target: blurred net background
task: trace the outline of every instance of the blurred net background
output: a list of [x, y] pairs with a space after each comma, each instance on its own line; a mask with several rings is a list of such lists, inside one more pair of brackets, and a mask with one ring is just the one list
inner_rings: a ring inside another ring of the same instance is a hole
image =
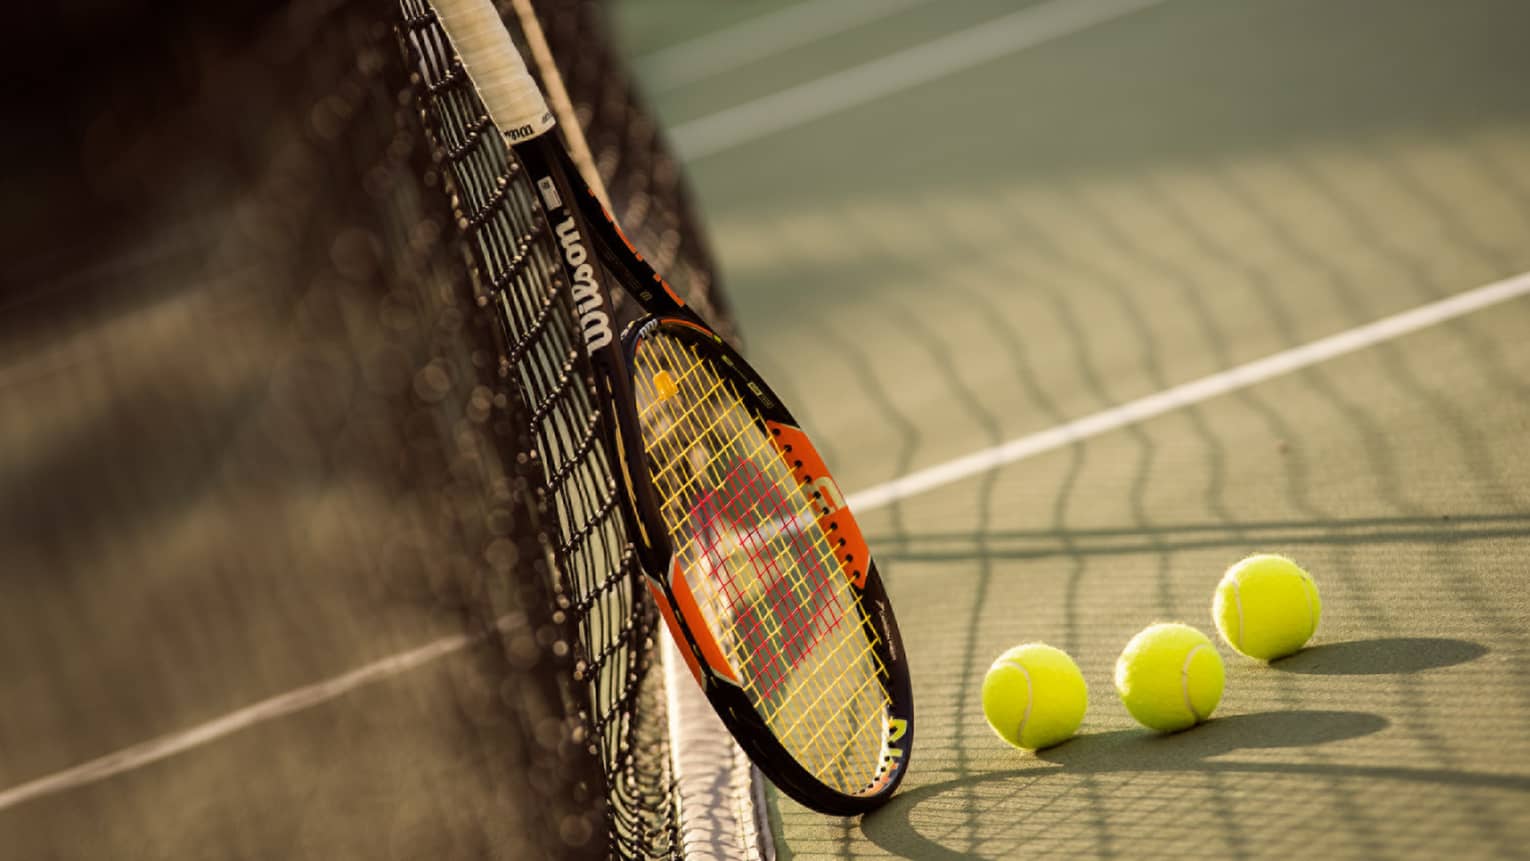
[[[9, 551], [0, 592], [8, 717], [0, 723], [0, 840], [26, 857], [663, 857], [679, 851], [679, 832], [654, 614], [638, 591], [593, 422], [583, 350], [576, 349], [567, 299], [537, 255], [549, 236], [471, 93], [430, 38], [435, 27], [422, 6], [300, 0], [279, 6], [76, 3], [38, 11], [26, 20], [21, 81], [32, 129], [9, 136], [0, 308], [0, 541]], [[550, 0], [536, 5], [618, 215], [642, 251], [704, 314], [731, 330], [678, 170], [607, 43], [600, 4]], [[84, 762], [109, 772], [122, 765], [96, 759], [255, 704], [292, 715], [185, 754], [168, 780], [151, 763], [61, 794], [32, 781]], [[285, 701], [289, 691], [366, 666], [381, 680], [338, 698], [317, 688]], [[413, 675], [385, 662], [425, 643], [444, 671]], [[48, 49], [65, 39], [79, 52], [66, 59]]]

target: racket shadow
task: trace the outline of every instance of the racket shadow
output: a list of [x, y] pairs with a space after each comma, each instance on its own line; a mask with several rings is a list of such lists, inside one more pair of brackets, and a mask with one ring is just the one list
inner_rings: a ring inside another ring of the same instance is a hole
[[[923, 832], [916, 814], [919, 805], [948, 796], [975, 793], [990, 798], [1011, 788], [1016, 795], [1034, 794], [1037, 799], [1071, 791], [1048, 785], [1057, 778], [1155, 772], [1192, 772], [1235, 775], [1263, 774], [1338, 779], [1401, 781], [1438, 786], [1442, 784], [1530, 793], [1530, 775], [1495, 774], [1440, 768], [1358, 765], [1338, 762], [1238, 760], [1236, 751], [1307, 748], [1372, 735], [1387, 729], [1392, 723], [1380, 715], [1360, 711], [1296, 710], [1216, 718], [1187, 732], [1163, 735], [1143, 730], [1124, 730], [1084, 735], [1020, 761], [1034, 762], [1030, 767], [972, 773], [946, 781], [914, 787], [899, 794], [882, 809], [861, 818], [860, 833], [877, 846], [904, 857], [941, 861], [973, 857], [960, 845], [946, 845]], [[1020, 857], [1026, 852], [1023, 839], [1008, 848], [1007, 856]], [[948, 827], [940, 830], [946, 834], [957, 833]]]

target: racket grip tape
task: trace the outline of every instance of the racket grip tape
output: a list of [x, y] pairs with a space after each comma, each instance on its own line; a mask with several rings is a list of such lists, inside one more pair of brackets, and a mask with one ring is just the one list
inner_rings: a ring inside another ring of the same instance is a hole
[[512, 144], [538, 136], [550, 130], [555, 124], [554, 116], [508, 32], [493, 0], [429, 0], [493, 123]]

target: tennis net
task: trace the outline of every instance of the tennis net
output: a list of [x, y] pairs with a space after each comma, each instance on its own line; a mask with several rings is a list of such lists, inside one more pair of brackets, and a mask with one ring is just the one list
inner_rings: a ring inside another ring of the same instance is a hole
[[[568, 701], [604, 777], [610, 850], [621, 857], [759, 857], [768, 853], [753, 822], [757, 788], [752, 771], [689, 681], [664, 673], [664, 635], [640, 587], [637, 562], [624, 531], [614, 477], [599, 439], [598, 406], [568, 293], [557, 277], [557, 246], [528, 183], [477, 99], [428, 3], [404, 0], [398, 32], [420, 113], [455, 214], [477, 304], [495, 311], [501, 342], [497, 403], [527, 448], [519, 453], [554, 563], [545, 569], [557, 607], [574, 630], [575, 671]], [[631, 239], [698, 311], [731, 334], [729, 315], [676, 162], [639, 100], [606, 33], [599, 4], [550, 0], [507, 9], [506, 20], [552, 100], [588, 180], [604, 189]], [[551, 79], [561, 81], [570, 97], [561, 105]]]

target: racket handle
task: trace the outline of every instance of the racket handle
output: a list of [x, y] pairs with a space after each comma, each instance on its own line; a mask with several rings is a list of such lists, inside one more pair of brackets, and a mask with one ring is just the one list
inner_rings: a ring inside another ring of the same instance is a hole
[[493, 122], [512, 144], [542, 135], [554, 126], [555, 121], [541, 92], [512, 41], [493, 0], [431, 0], [431, 4], [478, 93]]

